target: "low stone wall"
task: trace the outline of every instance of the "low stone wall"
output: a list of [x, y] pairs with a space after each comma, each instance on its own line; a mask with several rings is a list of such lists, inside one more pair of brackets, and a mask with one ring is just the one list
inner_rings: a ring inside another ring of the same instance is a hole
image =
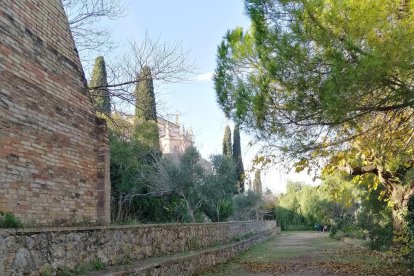
[[111, 267], [103, 271], [92, 272], [86, 275], [91, 276], [110, 276], [114, 275], [118, 276], [135, 275], [139, 276], [152, 275], [164, 276], [173, 275], [178, 275], [182, 276], [189, 275], [197, 275], [207, 271], [215, 266], [226, 262], [237, 256], [241, 253], [247, 250], [252, 246], [263, 241], [276, 234], [281, 233], [276, 231], [270, 231], [272, 232], [263, 233], [246, 239], [242, 241], [219, 247], [192, 252], [184, 255], [158, 258], [155, 260], [149, 260], [139, 263], [116, 267]]
[[206, 224], [174, 224], [152, 225], [121, 226], [78, 228], [59, 228], [39, 229], [5, 230], [0, 231], [0, 275], [21, 275], [27, 273], [34, 275], [47, 271], [53, 274], [58, 271], [66, 269], [72, 270], [83, 264], [93, 263], [99, 261], [107, 265], [120, 264], [152, 257], [176, 253], [194, 249], [205, 248], [236, 240], [246, 235], [265, 233], [276, 229], [275, 221], [252, 221], [247, 222], [212, 223]]

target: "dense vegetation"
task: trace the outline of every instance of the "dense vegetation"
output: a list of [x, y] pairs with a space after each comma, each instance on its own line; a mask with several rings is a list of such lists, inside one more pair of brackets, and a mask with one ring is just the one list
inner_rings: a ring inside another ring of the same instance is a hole
[[197, 222], [224, 221], [231, 216], [235, 219], [241, 219], [260, 218], [258, 213], [262, 206], [261, 195], [251, 192], [246, 195], [242, 194], [236, 195], [237, 170], [232, 157], [221, 155], [211, 156], [211, 167], [205, 167], [196, 148], [190, 147], [182, 154], [178, 156], [162, 156], [151, 154], [149, 148], [135, 140], [124, 139], [120, 134], [113, 131], [111, 135], [111, 179], [113, 196], [112, 217], [115, 223], [125, 223], [133, 221], [140, 222]]
[[[412, 1], [340, 0], [245, 0], [246, 11], [252, 23], [249, 30], [237, 28], [228, 32], [218, 48], [216, 73], [214, 79], [218, 102], [226, 115], [235, 122], [233, 142], [230, 127], [226, 127], [223, 142], [223, 155], [212, 156], [210, 168], [203, 166], [196, 148], [190, 148], [180, 156], [160, 156], [157, 118], [151, 69], [144, 65], [135, 82], [136, 111], [132, 129], [128, 119], [118, 114], [113, 115], [110, 122], [111, 168], [113, 218], [116, 223], [134, 220], [143, 222], [198, 221], [222, 221], [228, 219], [259, 219], [265, 209], [272, 209], [283, 229], [314, 229], [315, 225], [327, 225], [333, 237], [349, 236], [369, 239], [372, 247], [380, 249], [392, 248], [397, 256], [411, 257], [414, 251], [414, 95], [413, 79], [414, 5]], [[239, 127], [250, 132], [263, 144], [263, 150], [257, 157], [257, 163], [265, 164], [280, 162], [299, 171], [306, 169], [313, 170], [322, 175], [322, 184], [316, 188], [300, 183], [288, 183], [287, 193], [275, 198], [268, 192], [263, 194], [260, 171], [256, 171], [251, 189], [245, 192], [246, 179], [241, 155]], [[110, 114], [110, 99], [105, 89], [107, 85], [104, 58], [98, 58], [90, 82], [92, 99], [99, 114]]]
[[[409, 208], [414, 194], [414, 97], [413, 76], [414, 6], [412, 2], [405, 1], [339, 0], [328, 1], [312, 0], [245, 0], [246, 9], [251, 21], [251, 28], [247, 31], [237, 28], [228, 32], [218, 49], [217, 67], [214, 79], [218, 101], [226, 115], [251, 132], [264, 144], [264, 149], [257, 161], [270, 162], [282, 162], [295, 167], [297, 171], [307, 168], [321, 169], [326, 177], [343, 171], [350, 175], [355, 191], [364, 186], [369, 196], [378, 192], [392, 216], [393, 248], [397, 254], [407, 256], [413, 251], [414, 238], [410, 220], [412, 212]], [[383, 209], [380, 202], [370, 202], [378, 209], [372, 208], [372, 214], [378, 216]], [[381, 228], [385, 231], [388, 227], [388, 223]]]
[[[230, 127], [226, 127], [223, 143], [223, 155], [212, 155], [209, 162], [202, 159], [196, 148], [188, 147], [183, 153], [161, 155], [159, 143], [155, 95], [149, 68], [145, 68], [138, 76], [139, 81], [135, 89], [136, 106], [134, 116], [129, 116], [113, 113], [108, 120], [110, 132], [112, 203], [112, 218], [114, 223], [140, 222], [145, 223], [154, 222], [158, 223], [167, 222], [195, 222], [224, 221], [230, 217], [234, 219], [241, 219], [260, 218], [260, 211], [263, 207], [260, 193], [252, 193], [235, 195], [241, 190], [244, 174], [241, 156], [240, 137], [237, 126], [235, 130], [234, 142], [232, 144]], [[100, 71], [105, 71], [105, 65], [101, 61]], [[100, 81], [105, 83], [105, 79], [100, 77]], [[98, 93], [96, 103], [101, 98]]]
[[278, 204], [274, 210], [276, 218], [283, 229], [288, 230], [321, 230], [325, 225], [330, 232], [331, 236], [339, 239], [345, 237], [368, 239], [372, 248], [379, 249], [385, 249], [390, 248], [392, 239], [392, 220], [391, 211], [389, 207], [381, 196], [381, 188], [374, 191], [368, 191], [366, 187], [362, 186], [356, 186], [350, 182], [350, 178], [338, 175], [334, 175], [324, 179], [322, 184], [315, 187], [296, 182], [290, 182], [287, 186], [287, 192], [278, 197]]

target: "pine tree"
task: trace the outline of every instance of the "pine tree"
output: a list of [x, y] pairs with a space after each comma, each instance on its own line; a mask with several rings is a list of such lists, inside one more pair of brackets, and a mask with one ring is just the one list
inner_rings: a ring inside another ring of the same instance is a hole
[[257, 194], [261, 195], [262, 193], [262, 183], [261, 179], [260, 170], [256, 170], [255, 173], [255, 177], [253, 183], [253, 189]]
[[229, 126], [227, 125], [224, 132], [223, 143], [223, 155], [226, 156], [232, 156], [232, 145], [231, 134], [231, 130]]
[[159, 131], [158, 129], [156, 107], [155, 96], [152, 77], [150, 68], [146, 66], [147, 67], [143, 67], [140, 73], [137, 78], [137, 84], [135, 90], [136, 101], [135, 116], [135, 138], [141, 142], [157, 152], [161, 151], [160, 150]]
[[238, 125], [235, 125], [233, 135], [233, 158], [235, 162], [236, 166], [236, 169], [238, 177], [238, 188], [240, 192], [240, 193], [244, 192], [244, 169], [241, 152], [240, 134], [239, 127]]
[[108, 84], [107, 81], [107, 75], [105, 63], [103, 56], [98, 56], [95, 61], [94, 68], [93, 66], [92, 76], [88, 86], [93, 87], [100, 87], [94, 90], [91, 90], [91, 94], [92, 100], [94, 106], [98, 112], [103, 113], [109, 115], [111, 111], [110, 95], [108, 89], [106, 88]]

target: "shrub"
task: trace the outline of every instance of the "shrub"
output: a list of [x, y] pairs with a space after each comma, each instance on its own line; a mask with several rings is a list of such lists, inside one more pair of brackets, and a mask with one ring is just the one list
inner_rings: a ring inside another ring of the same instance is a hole
[[331, 228], [330, 237], [335, 239], [340, 240], [344, 238], [361, 239], [365, 240], [367, 237], [367, 231], [351, 225], [348, 226], [344, 227], [339, 230], [336, 228]]
[[0, 227], [3, 228], [19, 228], [23, 227], [23, 226], [20, 220], [12, 214], [8, 212], [0, 212]]

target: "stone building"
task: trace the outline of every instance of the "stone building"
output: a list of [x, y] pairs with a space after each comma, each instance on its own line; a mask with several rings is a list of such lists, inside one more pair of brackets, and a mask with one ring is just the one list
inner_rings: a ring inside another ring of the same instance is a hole
[[194, 136], [191, 128], [187, 130], [179, 124], [178, 118], [178, 114], [175, 123], [159, 117], [157, 118], [159, 128], [160, 144], [161, 150], [163, 154], [180, 154], [184, 152], [187, 148], [194, 145]]
[[109, 222], [110, 216], [109, 148], [105, 121], [97, 118], [89, 100], [83, 71], [62, 5], [60, 0], [0, 0], [0, 211], [11, 212], [26, 221], [41, 224], [71, 224], [83, 221], [102, 224]]

